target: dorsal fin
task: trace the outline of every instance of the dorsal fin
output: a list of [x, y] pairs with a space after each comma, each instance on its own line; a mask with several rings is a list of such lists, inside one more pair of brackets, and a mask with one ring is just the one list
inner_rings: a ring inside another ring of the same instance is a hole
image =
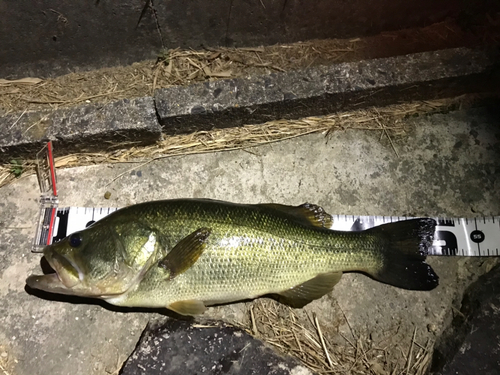
[[260, 206], [279, 211], [295, 217], [296, 220], [302, 223], [319, 227], [326, 228], [330, 228], [333, 221], [332, 216], [327, 213], [322, 207], [317, 205], [308, 203], [303, 204], [298, 206], [292, 206], [277, 204], [257, 204]]
[[277, 299], [279, 302], [287, 304], [292, 307], [300, 308], [314, 300], [320, 298], [331, 291], [341, 278], [343, 272], [333, 272], [331, 273], [323, 273], [301, 284], [281, 292], [277, 293]]

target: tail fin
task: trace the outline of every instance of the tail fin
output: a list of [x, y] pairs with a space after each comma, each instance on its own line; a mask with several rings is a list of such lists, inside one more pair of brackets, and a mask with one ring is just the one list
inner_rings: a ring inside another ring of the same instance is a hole
[[372, 234], [383, 239], [384, 244], [383, 257], [383, 267], [370, 275], [377, 280], [398, 287], [411, 290], [432, 290], [439, 284], [439, 278], [431, 267], [425, 261], [428, 252], [428, 248], [431, 246], [436, 224], [435, 220], [431, 219], [412, 219], [408, 220], [387, 224], [369, 229]]

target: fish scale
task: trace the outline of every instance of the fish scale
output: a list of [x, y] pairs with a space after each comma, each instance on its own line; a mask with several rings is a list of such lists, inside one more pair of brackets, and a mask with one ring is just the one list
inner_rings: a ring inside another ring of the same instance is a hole
[[[147, 299], [149, 304], [156, 307], [165, 306], [165, 300], [181, 300], [200, 299], [210, 301], [225, 301], [234, 298], [226, 294], [239, 296], [238, 299], [249, 298], [268, 293], [277, 293], [302, 283], [322, 273], [364, 268], [371, 269], [381, 262], [366, 237], [357, 233], [344, 233], [340, 234], [327, 230], [298, 224], [274, 215], [264, 210], [257, 210], [252, 206], [240, 207], [236, 205], [212, 209], [212, 202], [194, 202], [182, 210], [178, 209], [166, 210], [159, 206], [155, 208], [159, 212], [173, 212], [172, 216], [166, 215], [162, 220], [159, 213], [145, 215], [146, 221], [149, 215], [156, 219], [148, 224], [159, 231], [164, 231], [167, 226], [172, 233], [182, 233], [182, 237], [209, 223], [214, 224], [205, 250], [196, 263], [187, 271], [173, 280], [168, 289], [161, 289], [165, 276], [160, 268], [143, 280], [136, 290], [130, 292], [126, 303], [141, 305]], [[231, 248], [220, 243], [227, 238], [237, 239], [238, 246]], [[186, 211], [193, 217], [199, 217], [190, 226], [186, 227]], [[352, 253], [351, 248], [363, 249], [367, 251]], [[140, 207], [136, 207], [137, 213], [140, 217]]]

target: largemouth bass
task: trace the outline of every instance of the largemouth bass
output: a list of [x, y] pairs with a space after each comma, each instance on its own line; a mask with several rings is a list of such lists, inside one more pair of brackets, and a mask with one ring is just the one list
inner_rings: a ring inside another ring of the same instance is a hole
[[360, 232], [342, 232], [329, 230], [332, 218], [319, 206], [307, 204], [295, 207], [275, 204], [236, 204], [211, 200], [181, 199], [142, 203], [118, 210], [89, 227], [45, 248], [44, 255], [49, 264], [57, 272], [40, 276], [32, 275], [26, 281], [29, 287], [56, 293], [99, 298], [118, 306], [141, 307], [165, 307], [183, 315], [192, 315], [204, 313], [206, 306], [254, 298], [264, 295], [273, 295], [280, 301], [295, 307], [301, 307], [331, 291], [344, 272], [353, 271], [362, 272], [377, 280], [397, 287], [414, 290], [430, 290], [438, 285], [438, 277], [425, 260], [436, 225], [433, 219], [415, 219], [387, 224]]

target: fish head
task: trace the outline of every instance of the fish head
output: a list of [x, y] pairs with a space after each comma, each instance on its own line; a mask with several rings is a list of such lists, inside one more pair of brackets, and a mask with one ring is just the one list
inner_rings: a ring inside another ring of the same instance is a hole
[[60, 241], [44, 248], [44, 257], [55, 272], [44, 275], [31, 275], [26, 281], [29, 287], [55, 293], [98, 298], [106, 298], [123, 294], [133, 285], [138, 282], [140, 277], [152, 262], [156, 248], [156, 238], [154, 233], [125, 226], [117, 227], [98, 222], [84, 230], [74, 233]]

